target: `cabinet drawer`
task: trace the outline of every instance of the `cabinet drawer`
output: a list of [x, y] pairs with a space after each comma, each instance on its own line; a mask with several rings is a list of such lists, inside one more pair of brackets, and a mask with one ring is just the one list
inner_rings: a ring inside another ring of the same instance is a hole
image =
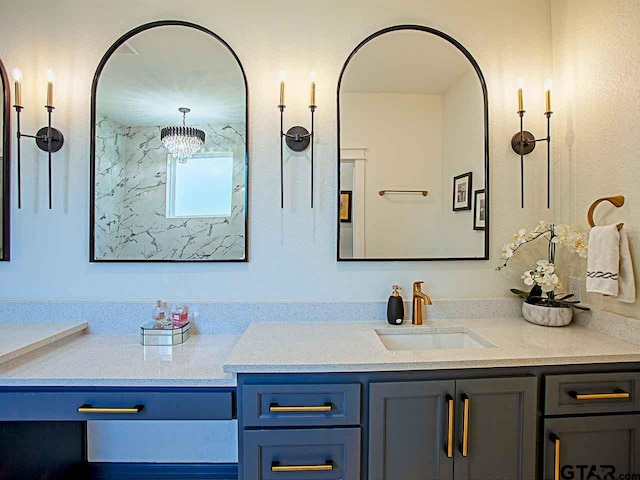
[[360, 396], [361, 388], [360, 384], [296, 384], [294, 385], [243, 385], [242, 390], [242, 422], [244, 426], [255, 427], [313, 426], [360, 425]]
[[233, 390], [199, 388], [186, 390], [178, 389], [147, 389], [135, 390], [83, 391], [40, 390], [34, 391], [0, 391], [0, 403], [3, 407], [0, 411], [0, 420], [5, 421], [30, 420], [127, 420], [208, 420], [229, 419], [233, 418]]
[[611, 373], [560, 375], [545, 375], [546, 392], [545, 397], [545, 415], [556, 415], [625, 412], [636, 411], [640, 410], [640, 372], [632, 372], [630, 373]]
[[360, 445], [361, 433], [360, 428], [323, 429], [251, 430], [244, 431], [243, 438], [242, 478], [254, 480], [276, 480], [280, 479], [313, 480], [360, 480]]

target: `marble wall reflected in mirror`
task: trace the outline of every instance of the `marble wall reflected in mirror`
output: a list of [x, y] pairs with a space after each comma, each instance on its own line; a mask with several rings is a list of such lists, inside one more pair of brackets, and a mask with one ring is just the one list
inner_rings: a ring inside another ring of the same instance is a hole
[[0, 79], [2, 98], [2, 102], [0, 102], [0, 261], [8, 261], [10, 258], [10, 149], [10, 120], [11, 104], [10, 85], [6, 69], [0, 60]]
[[244, 72], [236, 55], [224, 41], [205, 28], [182, 22], [157, 22], [137, 28], [116, 42], [103, 59], [94, 78], [92, 112], [92, 176], [91, 261], [247, 261], [247, 88]]
[[464, 47], [447, 35], [426, 27], [414, 26], [397, 26], [380, 31], [363, 41], [348, 58], [340, 77], [338, 88], [339, 157], [339, 179], [338, 260], [415, 260], [488, 259], [488, 138], [486, 85], [477, 63]]

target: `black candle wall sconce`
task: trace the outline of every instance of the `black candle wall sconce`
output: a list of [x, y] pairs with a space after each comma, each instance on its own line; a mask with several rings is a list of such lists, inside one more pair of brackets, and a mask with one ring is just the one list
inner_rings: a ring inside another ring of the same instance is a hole
[[517, 113], [520, 118], [520, 131], [515, 134], [511, 140], [511, 145], [514, 152], [520, 156], [521, 182], [521, 208], [524, 208], [525, 203], [524, 196], [525, 189], [524, 170], [524, 157], [534, 151], [535, 147], [538, 142], [547, 142], [547, 208], [550, 208], [551, 169], [550, 158], [550, 149], [551, 137], [550, 132], [552, 110], [551, 112], [551, 80], [545, 81], [545, 90], [546, 110], [544, 114], [547, 120], [547, 136], [544, 138], [536, 139], [531, 132], [524, 130], [524, 117], [525, 111], [523, 105], [523, 79], [518, 79], [518, 109]]
[[16, 111], [17, 121], [17, 174], [18, 208], [22, 208], [21, 175], [21, 139], [24, 137], [33, 138], [40, 149], [48, 153], [48, 183], [49, 193], [48, 197], [49, 205], [49, 209], [52, 209], [52, 154], [60, 150], [64, 143], [64, 137], [61, 131], [52, 127], [52, 113], [55, 108], [53, 105], [53, 82], [54, 76], [52, 70], [48, 69], [46, 73], [47, 83], [47, 99], [45, 107], [48, 117], [48, 125], [38, 130], [35, 135], [29, 135], [21, 132], [21, 113], [23, 109], [21, 90], [21, 84], [23, 76], [21, 70], [17, 68], [12, 71], [15, 84], [15, 102], [14, 107]]
[[280, 178], [281, 208], [284, 208], [284, 142], [290, 150], [297, 152], [301, 152], [305, 150], [310, 146], [311, 177], [310, 184], [310, 207], [314, 208], [314, 119], [316, 108], [315, 89], [316, 89], [314, 72], [310, 72], [310, 102], [309, 107], [311, 114], [311, 132], [302, 126], [293, 126], [284, 132], [285, 91], [286, 74], [283, 70], [280, 74], [280, 99], [278, 107], [280, 111]]

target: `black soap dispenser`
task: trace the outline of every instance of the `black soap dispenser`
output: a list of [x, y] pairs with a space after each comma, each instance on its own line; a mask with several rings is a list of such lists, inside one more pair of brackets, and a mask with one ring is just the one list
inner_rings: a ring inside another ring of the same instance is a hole
[[388, 301], [387, 314], [388, 323], [392, 325], [401, 325], [404, 320], [404, 303], [402, 298], [399, 293], [399, 285], [393, 285], [393, 292]]

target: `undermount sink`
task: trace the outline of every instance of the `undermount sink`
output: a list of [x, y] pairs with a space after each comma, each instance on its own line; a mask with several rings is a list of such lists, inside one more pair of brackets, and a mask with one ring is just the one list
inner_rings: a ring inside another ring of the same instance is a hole
[[480, 337], [467, 331], [463, 328], [452, 328], [448, 329], [440, 328], [417, 328], [400, 331], [390, 329], [376, 330], [376, 333], [386, 349], [391, 351], [414, 350], [459, 349], [480, 349], [493, 347], [493, 345]]

